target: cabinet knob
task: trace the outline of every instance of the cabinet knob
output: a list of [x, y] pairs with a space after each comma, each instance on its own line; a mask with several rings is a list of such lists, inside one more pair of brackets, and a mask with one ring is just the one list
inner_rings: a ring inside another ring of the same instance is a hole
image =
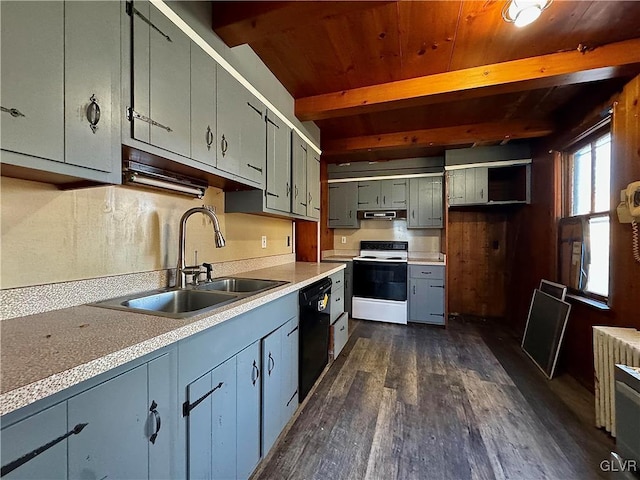
[[259, 369], [255, 360], [253, 362], [251, 377], [252, 381], [252, 385], [255, 385], [259, 377]]
[[226, 139], [224, 133], [221, 138], [221, 144], [220, 144], [222, 156], [224, 157], [226, 154], [228, 147], [228, 143]]

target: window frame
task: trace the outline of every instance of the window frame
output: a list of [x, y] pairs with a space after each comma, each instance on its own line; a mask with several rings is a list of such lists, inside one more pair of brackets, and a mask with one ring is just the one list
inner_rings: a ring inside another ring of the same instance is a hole
[[[563, 259], [562, 236], [562, 230], [565, 225], [569, 226], [578, 222], [582, 222], [582, 232], [583, 252], [581, 262], [587, 262], [586, 256], [587, 248], [586, 244], [589, 221], [593, 218], [608, 216], [610, 227], [612, 217], [610, 203], [607, 210], [595, 211], [596, 199], [596, 164], [595, 160], [596, 144], [599, 139], [608, 134], [612, 136], [611, 115], [602, 120], [569, 143], [562, 149], [562, 190], [561, 215], [558, 226], [558, 269], [559, 275], [562, 274]], [[572, 215], [574, 170], [573, 169], [573, 155], [587, 145], [591, 145], [591, 185], [590, 212], [584, 214]], [[587, 298], [608, 304], [609, 297], [586, 290], [587, 279], [584, 286], [578, 289], [567, 284], [567, 291], [573, 295]], [[610, 294], [611, 280], [611, 271], [609, 267], [608, 284]], [[610, 242], [608, 256], [610, 268], [611, 254], [611, 244]]]

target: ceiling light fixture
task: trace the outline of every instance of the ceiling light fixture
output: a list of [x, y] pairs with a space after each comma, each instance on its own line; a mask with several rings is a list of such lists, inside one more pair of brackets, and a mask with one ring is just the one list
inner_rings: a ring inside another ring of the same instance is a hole
[[549, 7], [553, 0], [509, 0], [505, 5], [502, 11], [502, 16], [505, 21], [509, 23], [513, 23], [518, 27], [523, 27], [530, 24], [539, 18], [542, 12]]

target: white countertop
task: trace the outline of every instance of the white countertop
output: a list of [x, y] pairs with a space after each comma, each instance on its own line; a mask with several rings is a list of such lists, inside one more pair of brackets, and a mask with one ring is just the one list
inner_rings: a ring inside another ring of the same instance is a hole
[[326, 263], [306, 263], [296, 262], [263, 269], [239, 273], [233, 276], [286, 281], [290, 283], [218, 308], [214, 311], [183, 319], [175, 319], [85, 305], [22, 317], [0, 321], [2, 347], [0, 354], [0, 375], [2, 382], [0, 393], [0, 415], [3, 415], [150, 353], [295, 291], [342, 269], [345, 265]]

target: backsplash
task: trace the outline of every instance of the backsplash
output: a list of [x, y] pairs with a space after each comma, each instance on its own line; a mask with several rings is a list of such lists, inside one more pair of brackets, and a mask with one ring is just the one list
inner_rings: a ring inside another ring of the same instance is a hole
[[[212, 225], [203, 215], [193, 216], [187, 224], [186, 260], [189, 265], [194, 261], [194, 250], [198, 250], [198, 261], [215, 263], [292, 253], [292, 221], [244, 214], [224, 214], [224, 191], [210, 187], [202, 200], [148, 190], [116, 186], [109, 186], [66, 191], [61, 191], [52, 185], [3, 177], [0, 179], [1, 253], [0, 288], [4, 289], [174, 268], [177, 262], [179, 220], [187, 209], [204, 204], [215, 206], [227, 246], [218, 250], [214, 246]], [[261, 249], [261, 235], [267, 235], [267, 248]]]
[[[393, 240], [409, 242], [409, 252], [415, 252], [436, 253], [441, 252], [441, 229], [408, 229], [406, 221], [402, 220], [385, 221], [381, 220], [362, 220], [359, 229], [334, 229], [334, 255], [349, 255], [352, 251], [360, 251], [360, 240]], [[346, 243], [341, 243], [342, 237], [346, 238]]]

